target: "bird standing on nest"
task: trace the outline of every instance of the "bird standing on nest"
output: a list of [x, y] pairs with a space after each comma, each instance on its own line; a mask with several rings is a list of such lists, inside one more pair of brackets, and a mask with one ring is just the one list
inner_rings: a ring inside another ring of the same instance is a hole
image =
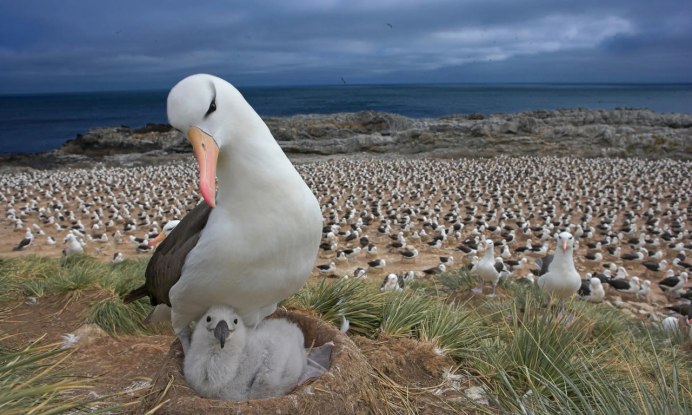
[[185, 134], [191, 143], [199, 168], [199, 190], [204, 200], [183, 219], [159, 246], [149, 262], [144, 285], [126, 296], [128, 302], [148, 295], [153, 305], [171, 306], [172, 325], [186, 352], [190, 339], [190, 323], [197, 319], [212, 305], [225, 305], [233, 308], [247, 325], [255, 326], [275, 310], [278, 302], [293, 294], [303, 286], [314, 266], [322, 233], [322, 215], [318, 201], [279, 146], [266, 125], [235, 87], [220, 78], [202, 73], [183, 79], [169, 92], [167, 107], [170, 125]]

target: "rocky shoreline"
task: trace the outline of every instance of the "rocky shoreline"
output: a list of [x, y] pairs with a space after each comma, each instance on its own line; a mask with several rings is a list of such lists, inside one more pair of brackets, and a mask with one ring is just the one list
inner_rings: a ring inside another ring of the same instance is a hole
[[[413, 157], [491, 157], [499, 155], [522, 156], [526, 155], [592, 157], [633, 157], [651, 159], [669, 158], [692, 161], [692, 114], [658, 113], [643, 109], [592, 110], [586, 109], [564, 109], [560, 110], [485, 115], [477, 114], [448, 116], [434, 119], [414, 119], [390, 113], [372, 112], [344, 113], [326, 115], [316, 114], [264, 118], [277, 141], [289, 156], [296, 158], [362, 154]], [[151, 124], [139, 129], [132, 129], [125, 126], [93, 129], [66, 142], [62, 147], [48, 153], [5, 156], [0, 156], [0, 162], [7, 167], [55, 168], [102, 163], [106, 165], [141, 165], [188, 157], [191, 148], [184, 136], [167, 125]]]

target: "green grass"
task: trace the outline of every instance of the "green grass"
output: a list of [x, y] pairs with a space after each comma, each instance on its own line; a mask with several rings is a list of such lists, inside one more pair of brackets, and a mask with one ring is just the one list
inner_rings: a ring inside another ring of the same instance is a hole
[[79, 393], [89, 389], [87, 381], [68, 377], [60, 369], [61, 361], [69, 354], [64, 350], [57, 349], [53, 346], [39, 347], [34, 343], [23, 349], [17, 350], [4, 347], [0, 338], [0, 413], [7, 415], [77, 413], [101, 413], [121, 409], [122, 405], [98, 409], [99, 404], [98, 400], [87, 399], [85, 393]]
[[124, 305], [120, 297], [143, 283], [147, 259], [127, 260], [119, 264], [106, 263], [87, 255], [75, 255], [59, 258], [51, 258], [28, 255], [21, 258], [0, 260], [0, 281], [5, 289], [0, 297], [0, 304], [15, 302], [29, 296], [38, 298], [50, 295], [61, 295], [70, 298], [90, 293], [90, 308], [87, 313], [89, 322], [95, 323], [108, 333], [141, 334], [161, 332], [161, 327], [142, 326], [142, 322], [151, 309], [146, 300], [141, 300], [132, 304]]
[[[404, 293], [381, 293], [375, 281], [353, 279], [333, 281], [325, 279], [307, 284], [301, 291], [284, 301], [283, 306], [303, 310], [339, 327], [345, 318], [350, 322], [349, 334], [376, 338], [380, 336], [406, 336], [430, 343], [437, 351], [450, 357], [475, 383], [484, 385], [491, 400], [490, 412], [525, 414], [671, 414], [692, 413], [692, 367], [687, 339], [682, 336], [670, 336], [657, 327], [633, 321], [614, 308], [575, 300], [565, 303], [564, 310], [551, 306], [536, 288], [505, 281], [499, 286], [497, 299], [468, 295], [468, 290], [477, 286], [478, 280], [464, 272], [450, 272], [428, 279], [416, 280]], [[125, 306], [119, 297], [142, 283], [146, 259], [113, 264], [100, 262], [86, 256], [58, 259], [28, 256], [16, 259], [0, 259], [0, 281], [4, 288], [0, 301], [15, 304], [26, 296], [81, 295], [90, 302], [87, 319], [110, 333], [153, 333], [157, 328], [145, 328], [140, 323], [151, 308], [145, 299]], [[55, 395], [42, 395], [41, 402], [67, 402]], [[0, 413], [13, 413], [0, 405]], [[4, 395], [16, 396], [11, 390]]]
[[[672, 338], [661, 330], [629, 319], [616, 309], [603, 305], [595, 305], [576, 300], [566, 303], [563, 311], [548, 302], [535, 287], [504, 282], [501, 297], [492, 299], [475, 297], [472, 302], [462, 304], [450, 303], [448, 298], [459, 298], [454, 294], [476, 287], [477, 280], [463, 272], [441, 274], [434, 279], [417, 281], [414, 288], [404, 293], [379, 293], [374, 285], [355, 280], [312, 283], [285, 303], [320, 315], [338, 326], [340, 313], [349, 308], [348, 303], [368, 304], [368, 324], [360, 324], [358, 334], [376, 337], [380, 335], [412, 337], [430, 343], [439, 351], [455, 359], [459, 366], [490, 392], [493, 410], [502, 413], [535, 414], [671, 414], [692, 413], [692, 375], [689, 352], [682, 351], [683, 340]], [[448, 297], [430, 294], [440, 292], [440, 287]], [[489, 408], [475, 408], [482, 412]]]

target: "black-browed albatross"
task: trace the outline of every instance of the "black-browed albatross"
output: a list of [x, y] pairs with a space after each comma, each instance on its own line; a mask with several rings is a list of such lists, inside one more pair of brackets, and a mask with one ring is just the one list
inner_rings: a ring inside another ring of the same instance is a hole
[[201, 195], [205, 201], [188, 214], [162, 243], [152, 258], [146, 273], [147, 283], [125, 297], [129, 301], [148, 295], [153, 304], [165, 304], [171, 307], [171, 323], [186, 352], [190, 339], [190, 323], [199, 318], [211, 305], [226, 305], [237, 311], [247, 326], [254, 326], [276, 309], [276, 304], [299, 290], [308, 278], [315, 262], [321, 237], [322, 217], [318, 201], [279, 146], [264, 122], [233, 86], [220, 78], [199, 73], [180, 81], [170, 92], [168, 98], [168, 117], [171, 125], [185, 134], [191, 143], [199, 166]]

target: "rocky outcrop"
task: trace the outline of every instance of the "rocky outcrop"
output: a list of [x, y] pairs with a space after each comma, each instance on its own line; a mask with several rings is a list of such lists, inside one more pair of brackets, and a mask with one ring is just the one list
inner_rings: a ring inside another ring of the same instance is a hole
[[410, 119], [396, 115], [370, 112], [351, 114], [321, 115], [303, 115], [285, 118], [268, 118], [267, 122], [281, 146], [289, 153], [318, 154], [346, 154], [358, 152], [416, 154], [439, 156], [464, 156], [525, 155], [530, 154], [593, 157], [607, 156], [657, 158], [669, 157], [687, 159], [692, 158], [692, 114], [662, 114], [647, 110], [599, 110], [571, 109], [507, 114], [450, 116], [436, 119]]
[[[544, 155], [590, 157], [626, 157], [692, 159], [692, 114], [667, 114], [638, 109], [594, 110], [582, 109], [559, 110], [485, 115], [481, 114], [459, 115], [430, 119], [413, 119], [390, 113], [368, 112], [332, 114], [327, 115], [311, 114], [286, 117], [266, 117], [265, 121], [284, 151], [293, 156], [347, 155], [357, 153], [439, 157], [485, 157], [499, 155]], [[51, 167], [99, 162], [116, 165], [135, 165], [167, 160], [191, 151], [191, 147], [183, 135], [167, 125], [151, 124], [139, 129], [121, 127], [93, 129], [67, 142], [57, 150], [39, 155], [4, 157], [1, 161], [6, 164]]]
[[58, 151], [65, 154], [74, 154], [95, 157], [113, 156], [118, 154], [145, 153], [153, 151], [160, 151], [168, 153], [178, 153], [191, 151], [191, 147], [183, 135], [168, 125], [160, 124], [147, 124], [144, 128], [134, 129], [125, 126], [110, 128], [99, 128], [90, 130], [84, 134], [78, 134], [75, 139], [67, 141]]

